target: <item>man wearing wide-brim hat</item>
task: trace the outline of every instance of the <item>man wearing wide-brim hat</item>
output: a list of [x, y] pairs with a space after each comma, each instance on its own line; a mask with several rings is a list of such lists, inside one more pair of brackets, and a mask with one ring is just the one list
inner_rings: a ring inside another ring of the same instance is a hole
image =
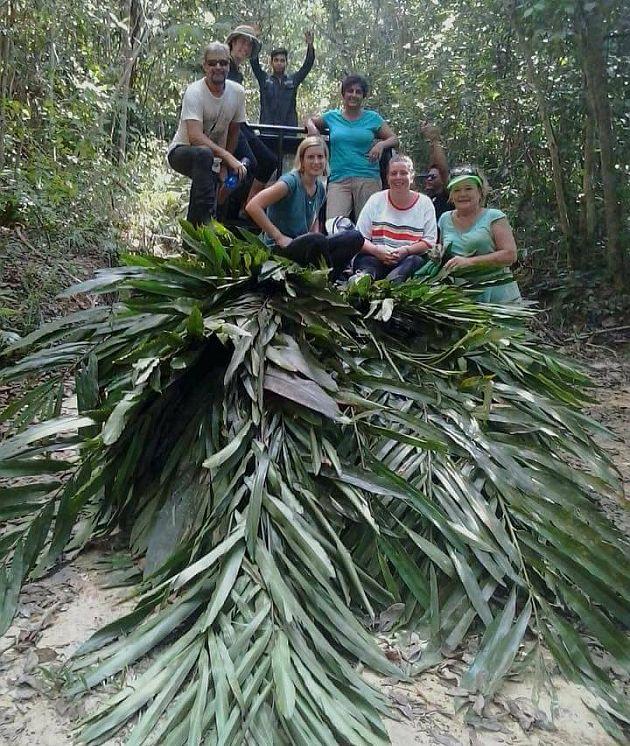
[[257, 57], [260, 51], [261, 44], [257, 36], [258, 30], [253, 26], [245, 24], [241, 24], [234, 28], [227, 36], [226, 41], [230, 49], [232, 59], [232, 63], [230, 67], [230, 79], [241, 84], [243, 83], [243, 76], [239, 68], [242, 63], [253, 55]]
[[[266, 146], [249, 125], [245, 124], [241, 128], [235, 156], [241, 160], [246, 157], [250, 162], [250, 171], [254, 178], [247, 201], [264, 188], [272, 176], [277, 166], [277, 159], [274, 153]], [[260, 42], [257, 36], [258, 30], [253, 26], [246, 24], [241, 24], [234, 28], [227, 36], [226, 41], [230, 49], [230, 67], [228, 75], [228, 79], [242, 85], [244, 78], [239, 66], [247, 60], [251, 58], [252, 54], [258, 55], [260, 50]]]

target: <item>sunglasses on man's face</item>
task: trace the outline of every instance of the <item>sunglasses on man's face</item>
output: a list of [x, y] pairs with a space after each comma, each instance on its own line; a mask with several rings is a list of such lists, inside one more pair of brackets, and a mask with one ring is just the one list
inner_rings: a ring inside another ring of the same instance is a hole
[[228, 67], [229, 65], [229, 60], [225, 59], [213, 60], [215, 59], [211, 60], [206, 59], [204, 63], [210, 67], [220, 66], [223, 67]]
[[431, 181], [436, 179], [438, 177], [434, 174], [428, 174], [424, 177], [426, 181], [427, 180]]

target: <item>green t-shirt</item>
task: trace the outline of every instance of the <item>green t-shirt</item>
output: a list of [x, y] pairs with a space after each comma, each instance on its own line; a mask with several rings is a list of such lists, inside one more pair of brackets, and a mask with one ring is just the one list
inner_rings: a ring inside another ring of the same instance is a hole
[[[318, 181], [314, 195], [310, 197], [307, 193], [301, 181], [299, 173], [294, 170], [280, 177], [280, 181], [286, 184], [288, 188], [288, 194], [279, 201], [267, 208], [266, 213], [270, 221], [285, 235], [292, 238], [308, 233], [325, 200], [325, 190], [323, 184]], [[275, 245], [275, 241], [268, 235], [264, 233], [263, 240], [269, 246]]]
[[[488, 208], [484, 208], [475, 222], [466, 231], [461, 231], [455, 227], [452, 219], [453, 211], [442, 213], [438, 224], [442, 243], [447, 250], [447, 255], [468, 257], [489, 254], [496, 250], [491, 228], [493, 222], [506, 217], [501, 210]], [[480, 302], [494, 303], [519, 301], [521, 297], [518, 285], [513, 281], [485, 289], [477, 298]], [[510, 270], [505, 266], [499, 270], [512, 277]]]
[[372, 110], [364, 110], [362, 115], [356, 120], [351, 121], [345, 118], [340, 109], [326, 111], [321, 117], [329, 130], [330, 154], [330, 183], [353, 177], [366, 178], [380, 180], [380, 170], [379, 161], [371, 162], [366, 155], [378, 138], [377, 134], [384, 122], [383, 118], [376, 112]]

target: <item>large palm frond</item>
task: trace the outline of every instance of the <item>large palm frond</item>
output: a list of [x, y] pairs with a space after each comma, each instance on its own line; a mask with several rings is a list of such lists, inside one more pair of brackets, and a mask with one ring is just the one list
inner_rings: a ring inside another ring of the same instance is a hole
[[[392, 676], [404, 674], [380, 652], [365, 625], [394, 601], [406, 604], [400, 624], [427, 631], [429, 642], [414, 671], [435, 665], [441, 652], [455, 649], [472, 630], [484, 630], [480, 649], [462, 684], [471, 691], [492, 695], [511, 666], [528, 631], [551, 649], [563, 673], [595, 691], [611, 728], [630, 723], [630, 710], [575, 630], [575, 620], [625, 667], [630, 666], [626, 630], [630, 621], [627, 543], [597, 508], [597, 496], [618, 490], [615, 471], [591, 437], [598, 426], [581, 413], [589, 380], [572, 365], [530, 339], [522, 322], [531, 312], [477, 305], [467, 290], [426, 280], [395, 288], [383, 284], [348, 295], [327, 285], [327, 272], [304, 269], [269, 254], [253, 235], [240, 239], [217, 225], [186, 232], [191, 254], [179, 258], [133, 257], [68, 292], [116, 293], [118, 301], [54, 321], [8, 349], [0, 381], [20, 381], [37, 373], [39, 382], [1, 413], [10, 434], [0, 445], [0, 475], [14, 479], [0, 494], [5, 530], [0, 541], [0, 625], [5, 632], [14, 614], [21, 583], [50, 569], [64, 553], [122, 527], [144, 569], [135, 610], [89, 638], [74, 659], [72, 693], [91, 688], [152, 652], [151, 667], [89, 719], [81, 738], [95, 744], [140, 714], [129, 743], [191, 744], [218, 743], [374, 744], [388, 741], [380, 716], [388, 711], [382, 696], [361, 679], [355, 661]], [[74, 376], [78, 413], [63, 414], [64, 382]]]

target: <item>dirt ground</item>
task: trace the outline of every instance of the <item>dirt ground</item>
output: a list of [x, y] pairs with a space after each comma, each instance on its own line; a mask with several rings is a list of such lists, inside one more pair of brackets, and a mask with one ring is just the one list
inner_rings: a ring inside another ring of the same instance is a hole
[[[91, 633], [121, 614], [124, 608], [124, 589], [103, 589], [103, 574], [96, 567], [104, 552], [91, 551], [80, 556], [43, 580], [30, 584], [24, 589], [15, 623], [0, 643], [0, 743], [15, 746], [68, 746], [73, 743], [74, 728], [82, 715], [93, 710], [113, 689], [104, 686], [85, 699], [68, 701], [59, 695], [57, 687], [59, 667]], [[399, 719], [389, 721], [387, 725], [393, 746], [493, 746], [501, 744], [523, 746], [603, 746], [615, 743], [606, 733], [591, 710], [595, 700], [583, 689], [555, 677], [555, 707], [547, 694], [533, 705], [533, 677], [506, 683], [496, 700], [484, 710], [483, 727], [470, 728], [454, 707], [464, 661], [452, 658], [408, 685], [365, 674], [389, 695]], [[583, 349], [599, 385], [596, 404], [590, 412], [615, 433], [618, 439], [606, 444], [626, 484], [630, 484], [630, 355], [619, 348], [616, 354], [603, 348]], [[630, 534], [627, 505], [606, 504], [605, 511]], [[123, 743], [119, 737], [105, 742], [110, 745]], [[131, 670], [126, 680], [134, 678]]]

